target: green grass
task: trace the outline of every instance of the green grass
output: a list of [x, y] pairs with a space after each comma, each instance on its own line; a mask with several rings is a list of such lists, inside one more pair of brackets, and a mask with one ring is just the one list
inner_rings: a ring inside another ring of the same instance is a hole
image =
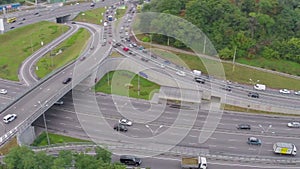
[[119, 53], [115, 51], [112, 51], [109, 57], [112, 58], [116, 58], [125, 57]]
[[230, 111], [243, 112], [251, 113], [260, 114], [275, 115], [293, 116], [300, 116], [300, 115], [294, 114], [283, 113], [277, 112], [264, 111], [252, 109], [248, 109], [243, 107], [235, 106], [226, 104], [222, 104], [221, 107], [225, 109], [224, 110]]
[[[226, 75], [226, 79], [231, 81], [250, 85], [251, 83], [248, 79], [260, 80], [259, 84], [260, 83], [264, 84], [271, 88], [285, 88], [293, 90], [300, 90], [300, 82], [299, 80], [271, 73], [265, 72], [250, 68], [236, 65], [233, 72], [232, 63], [223, 63], [224, 70]], [[180, 53], [171, 53], [166, 51], [155, 49], [153, 52], [159, 55], [163, 58], [171, 61], [172, 63], [183, 66], [187, 65], [188, 68], [192, 70], [194, 69], [201, 70], [205, 74], [207, 74], [207, 70], [204, 65], [200, 58], [196, 56]], [[207, 63], [208, 67], [217, 65], [215, 61], [203, 58], [201, 59]], [[212, 72], [211, 75], [215, 76], [219, 76], [218, 72]]]
[[[77, 58], [85, 47], [90, 35], [88, 31], [82, 28], [80, 28], [77, 32], [63, 42], [53, 50], [48, 53], [38, 61], [36, 65], [39, 68], [35, 70], [36, 75], [40, 78], [42, 78], [53, 71], [63, 66], [73, 60]], [[59, 51], [63, 51], [60, 54], [59, 53], [58, 55]]]
[[52, 41], [68, 30], [69, 29], [66, 25], [52, 23], [52, 22], [43, 21], [15, 29], [0, 35], [0, 66], [0, 78], [16, 81], [18, 81], [18, 70], [22, 62], [29, 56], [42, 47], [41, 42], [45, 45]]
[[295, 62], [284, 60], [269, 59], [261, 58], [254, 58], [250, 60], [245, 58], [240, 58], [236, 60], [239, 64], [240, 63], [253, 66], [267, 69], [281, 72], [294, 75], [300, 76], [300, 64]]
[[[104, 20], [103, 21], [104, 17], [100, 14], [104, 13], [103, 14], [105, 13], [105, 8], [97, 8], [89, 10], [88, 10], [84, 12], [80, 12], [76, 17], [74, 20], [77, 21], [91, 23], [99, 25], [101, 25]], [[103, 20], [102, 21], [102, 22], [99, 21]]]
[[140, 95], [138, 95], [138, 75], [128, 71], [112, 71], [103, 76], [103, 78], [95, 85], [94, 90], [97, 92], [101, 92], [109, 94], [114, 94], [136, 98], [144, 99], [149, 100], [151, 99], [154, 93], [159, 91], [160, 87], [159, 85], [141, 77], [139, 78], [140, 80]]
[[126, 13], [127, 6], [125, 6], [125, 9], [119, 9], [119, 7], [116, 11], [116, 18], [118, 19], [123, 17]]
[[[71, 137], [61, 135], [50, 133], [48, 133], [49, 138], [50, 142], [50, 144], [68, 143], [71, 142], [91, 142], [91, 141], [79, 139]], [[44, 146], [48, 145], [47, 138], [47, 136], [45, 132], [43, 132], [36, 138], [32, 144], [32, 146]]]

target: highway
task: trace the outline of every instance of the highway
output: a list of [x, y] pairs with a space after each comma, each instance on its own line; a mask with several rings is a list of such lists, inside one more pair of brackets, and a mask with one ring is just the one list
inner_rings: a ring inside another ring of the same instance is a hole
[[[272, 153], [272, 147], [273, 143], [281, 140], [294, 143], [299, 147], [299, 140], [298, 129], [291, 129], [286, 127], [287, 122], [300, 119], [288, 117], [274, 117], [262, 116], [224, 112], [221, 121], [211, 137], [202, 144], [199, 143], [199, 134], [202, 132], [208, 132], [201, 129], [209, 111], [203, 109], [197, 110], [180, 110], [157, 104], [151, 104], [147, 101], [132, 99], [130, 100], [133, 107], [129, 106], [123, 97], [114, 97], [107, 95], [98, 95], [97, 99], [103, 118], [107, 123], [103, 124], [99, 124], [100, 116], [95, 112], [94, 105], [91, 100], [76, 100], [76, 104], [80, 104], [82, 110], [79, 115], [75, 113], [74, 106], [71, 95], [69, 94], [63, 97], [65, 104], [62, 106], [54, 106], [46, 112], [46, 118], [49, 129], [62, 132], [73, 136], [86, 137], [84, 130], [90, 135], [99, 137], [91, 137], [100, 141], [117, 142], [126, 144], [132, 140], [127, 141], [127, 137], [144, 139], [156, 145], [171, 145], [175, 143], [174, 139], [179, 135], [184, 137], [175, 147], [183, 147], [188, 150], [193, 149], [213, 154], [228, 155], [240, 155], [268, 157], [289, 159], [294, 157], [286, 157], [277, 156]], [[19, 124], [35, 113], [38, 109], [51, 107], [48, 103], [51, 98], [63, 88], [68, 86], [61, 83], [66, 77], [81, 76], [76, 73], [88, 72], [92, 66], [102, 61], [105, 57], [98, 57], [103, 55], [111, 47], [108, 45], [100, 47], [103, 35], [100, 27], [83, 23], [79, 23], [76, 27], [83, 26], [91, 31], [93, 39], [91, 45], [95, 46], [94, 52], [89, 50], [84, 55], [88, 58], [83, 61], [79, 61], [55, 75], [4, 112], [0, 116], [1, 119], [5, 114], [14, 112], [18, 114], [18, 118], [13, 122], [7, 125], [3, 124], [6, 127], [0, 131], [3, 136], [4, 132], [14, 128]], [[258, 102], [265, 101], [274, 104], [281, 104], [284, 106], [297, 105], [296, 108], [298, 108], [299, 99], [283, 97], [278, 97], [277, 101], [273, 96], [267, 94], [259, 98]], [[121, 117], [120, 112], [124, 117], [129, 117], [135, 123], [126, 134], [121, 135], [117, 132], [113, 132], [112, 127], [117, 121]], [[250, 136], [255, 136], [263, 140], [263, 144], [259, 147], [246, 145], [246, 139]], [[169, 132], [166, 139], [153, 139], [153, 135], [158, 136], [167, 132], [176, 120], [181, 121], [180, 125], [173, 128], [175, 132]], [[247, 92], [234, 89], [233, 92], [228, 93], [228, 96], [235, 98], [246, 97], [243, 99], [250, 99], [246, 96]], [[250, 131], [242, 131], [236, 129], [236, 124], [245, 123], [251, 124], [252, 128]], [[191, 119], [195, 120], [189, 133], [184, 133], [190, 127], [185, 125], [192, 120]], [[40, 118], [33, 124], [39, 126], [43, 126], [43, 120]], [[183, 81], [192, 80], [192, 76], [184, 77], [176, 77]], [[89, 98], [94, 93], [82, 93], [83, 97]], [[184, 118], [177, 119], [182, 112], [184, 112]], [[78, 10], [88, 6], [86, 4], [81, 7], [78, 4]], [[220, 168], [220, 164], [213, 164], [214, 167]], [[135, 50], [141, 56], [145, 55], [141, 52]], [[40, 18], [43, 19], [44, 13], [41, 12]], [[169, 70], [167, 71], [175, 74], [175, 71]], [[117, 98], [121, 99], [117, 101], [118, 105], [111, 103], [116, 103]], [[111, 128], [106, 131], [103, 127]], [[209, 85], [205, 84], [205, 88], [209, 88]], [[158, 63], [163, 63], [163, 60], [159, 60]], [[30, 65], [25, 69], [30, 70]], [[141, 64], [152, 64], [149, 62]], [[167, 160], [162, 162], [168, 164]], [[140, 61], [139, 57], [134, 58]], [[82, 129], [82, 125], [87, 128]], [[178, 162], [174, 163], [178, 167]], [[148, 124], [150, 128], [144, 125]], [[146, 163], [155, 163], [150, 161]], [[79, 121], [76, 116], [80, 117]], [[27, 76], [31, 73], [27, 72]], [[197, 111], [197, 115], [193, 114]], [[121, 48], [118, 49], [122, 52]]]
[[[274, 155], [272, 151], [272, 147], [275, 142], [283, 141], [293, 143], [297, 146], [300, 141], [299, 129], [288, 128], [287, 123], [294, 120], [300, 120], [299, 118], [287, 117], [273, 117], [261, 115], [244, 114], [224, 112], [221, 120], [213, 134], [205, 143], [201, 144], [198, 142], [199, 132], [206, 132], [202, 130], [203, 121], [207, 115], [207, 110], [200, 110], [192, 129], [184, 138], [178, 145], [185, 147], [199, 147], [204, 149], [208, 149], [211, 154], [236, 155], [258, 155], [264, 157], [282, 157]], [[69, 93], [63, 97], [64, 105], [60, 106], [55, 105], [46, 112], [46, 116], [48, 128], [52, 130], [62, 132], [68, 135], [77, 136], [83, 138], [87, 137], [83, 130], [86, 130], [85, 125], [77, 119], [77, 115], [80, 119], [83, 116], [97, 135], [101, 136], [103, 140], [114, 140], [114, 134], [107, 134], [113, 132], [112, 126], [125, 114], [131, 117], [138, 117], [137, 119], [133, 119], [134, 125], [130, 127], [126, 135], [127, 136], [138, 138], [143, 138], [152, 137], [152, 132], [144, 125], [148, 124], [153, 130], [158, 129], [160, 125], [164, 125], [156, 133], [156, 136], [166, 131], [166, 129], [172, 125], [178, 116], [178, 109], [171, 108], [167, 106], [161, 111], [161, 105], [150, 104], [149, 102], [131, 99], [132, 108], [130, 104], [120, 105], [124, 97], [115, 97], [113, 98], [109, 95], [98, 95], [97, 100], [102, 113], [105, 120], [111, 129], [110, 131], [103, 130], [99, 130], [98, 120], [92, 120], [99, 117], [92, 112], [92, 101], [86, 100], [80, 100], [82, 106], [86, 112], [85, 114], [77, 114], [74, 110], [73, 96]], [[262, 141], [262, 146], [251, 146], [246, 143], [248, 137], [252, 136], [259, 137]], [[237, 130], [236, 125], [241, 123], [246, 123], [252, 126], [250, 131]], [[41, 127], [45, 126], [41, 117], [33, 124]], [[153, 115], [155, 111], [160, 111], [159, 117]], [[168, 140], [159, 140], [163, 144], [167, 144]], [[186, 119], [179, 119], [183, 121], [189, 119], [188, 115]], [[85, 95], [93, 95], [86, 92]], [[117, 106], [110, 103], [117, 103]], [[141, 121], [149, 121], [146, 123]], [[287, 156], [284, 158], [292, 158]], [[137, 116], [136, 112], [140, 113]]]

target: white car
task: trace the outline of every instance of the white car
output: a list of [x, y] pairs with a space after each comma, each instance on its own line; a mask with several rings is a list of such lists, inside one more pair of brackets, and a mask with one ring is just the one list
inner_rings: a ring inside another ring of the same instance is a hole
[[300, 95], [300, 91], [295, 91], [294, 94], [296, 95]]
[[3, 119], [4, 123], [8, 123], [12, 121], [17, 118], [17, 115], [15, 114], [9, 114], [3, 117]]
[[132, 125], [132, 121], [129, 120], [125, 118], [123, 118], [119, 120], [119, 124], [130, 126]]
[[180, 76], [185, 76], [185, 72], [181, 71], [177, 71], [176, 74]]
[[7, 90], [5, 89], [0, 89], [0, 94], [5, 94], [3, 95], [7, 94]]
[[290, 91], [286, 89], [282, 89], [278, 91], [281, 93], [284, 94], [290, 94]]
[[287, 124], [288, 127], [293, 128], [300, 128], [300, 122], [291, 122]]

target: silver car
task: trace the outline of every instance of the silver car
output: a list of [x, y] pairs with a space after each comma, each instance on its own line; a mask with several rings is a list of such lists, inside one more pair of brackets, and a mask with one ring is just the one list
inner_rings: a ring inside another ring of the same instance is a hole
[[293, 128], [300, 128], [300, 122], [289, 122], [287, 125], [288, 127]]

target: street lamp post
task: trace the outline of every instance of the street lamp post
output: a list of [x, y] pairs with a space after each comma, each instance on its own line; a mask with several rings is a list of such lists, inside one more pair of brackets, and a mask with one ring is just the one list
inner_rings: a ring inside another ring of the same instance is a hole
[[[272, 126], [271, 123], [268, 127], [268, 128], [265, 129], [261, 124], [257, 125], [262, 129], [261, 133], [263, 134], [267, 132], [268, 132], [269, 129], [273, 127]], [[263, 146], [263, 142], [261, 142], [261, 146], [260, 146], [258, 154], [260, 154], [262, 146]], [[272, 131], [272, 133], [273, 133], [273, 132]]]
[[[44, 127], [45, 126], [47, 140], [48, 146], [50, 145], [50, 141], [48, 133], [47, 125], [45, 115], [45, 111], [43, 114]], [[43, 106], [43, 104], [42, 106], [41, 101], [38, 101], [39, 105], [40, 103], [41, 109]], [[46, 106], [47, 106], [47, 105], [46, 104]]]

